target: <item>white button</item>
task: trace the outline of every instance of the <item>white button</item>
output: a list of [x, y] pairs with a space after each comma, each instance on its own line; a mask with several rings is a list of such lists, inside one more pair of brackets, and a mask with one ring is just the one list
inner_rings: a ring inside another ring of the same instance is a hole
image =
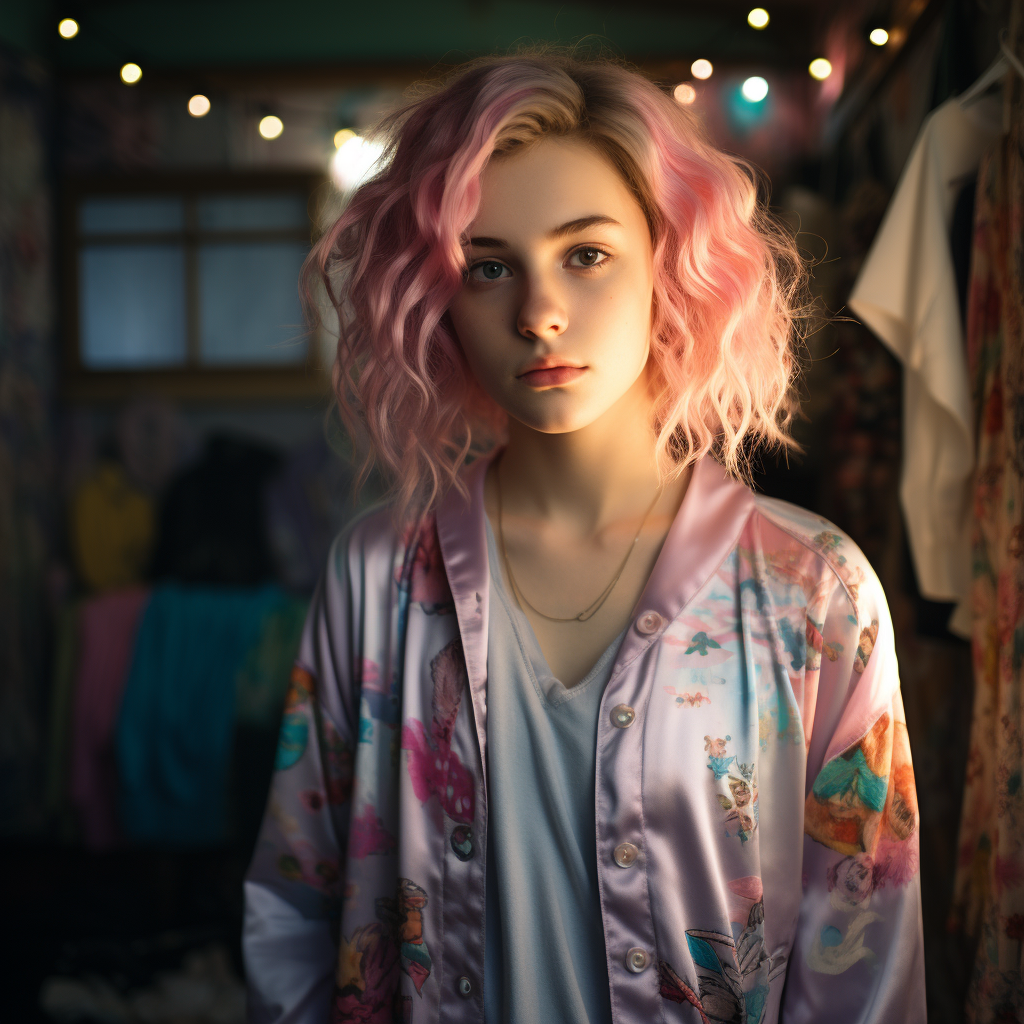
[[633, 947], [626, 953], [626, 967], [633, 973], [641, 973], [646, 969], [649, 964], [649, 955], [643, 948], [637, 947]]
[[470, 981], [467, 977], [463, 976], [458, 979], [457, 984], [457, 990], [460, 996], [464, 998], [469, 998], [472, 993], [472, 985]]
[[636, 626], [639, 632], [646, 635], [652, 634], [658, 631], [662, 626], [664, 621], [661, 615], [653, 611], [646, 611], [639, 616], [636, 622]]
[[614, 850], [613, 855], [615, 862], [619, 867], [628, 868], [634, 864], [639, 854], [639, 850], [637, 846], [631, 843], [626, 842], [618, 845]]
[[635, 712], [633, 708], [624, 704], [619, 704], [614, 707], [611, 712], [611, 720], [613, 725], [618, 728], [626, 728], [633, 724], [635, 717]]

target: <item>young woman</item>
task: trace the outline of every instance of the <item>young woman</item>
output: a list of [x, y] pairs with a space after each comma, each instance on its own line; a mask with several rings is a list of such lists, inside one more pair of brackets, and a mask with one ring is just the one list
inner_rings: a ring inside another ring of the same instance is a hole
[[758, 497], [739, 480], [752, 448], [786, 444], [798, 262], [792, 243], [769, 223], [745, 167], [707, 143], [692, 115], [642, 76], [614, 64], [536, 53], [476, 62], [386, 123], [390, 147], [382, 170], [358, 191], [311, 261], [336, 300], [341, 329], [334, 379], [341, 412], [395, 481], [393, 501], [360, 517], [339, 536], [314, 602], [286, 705], [274, 785], [247, 884], [245, 945], [253, 1021], [575, 1022], [915, 1022], [924, 1020], [916, 798], [889, 616], [879, 582], [854, 544], [830, 523], [786, 503]]

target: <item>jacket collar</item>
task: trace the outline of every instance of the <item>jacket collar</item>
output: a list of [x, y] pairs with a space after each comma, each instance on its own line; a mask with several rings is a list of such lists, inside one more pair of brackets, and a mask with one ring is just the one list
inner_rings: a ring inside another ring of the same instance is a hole
[[[707, 455], [696, 464], [685, 495], [634, 613], [655, 612], [666, 625], [676, 618], [733, 549], [754, 506], [754, 496], [748, 487], [730, 477], [719, 463]], [[486, 725], [486, 666], [489, 582], [483, 490], [486, 471], [497, 451], [478, 458], [460, 473], [468, 492], [468, 500], [452, 487], [437, 509], [437, 529], [444, 565], [455, 604], [476, 716], [481, 749], [485, 749]], [[617, 663], [629, 662], [662, 631], [649, 635], [630, 629], [619, 651]]]

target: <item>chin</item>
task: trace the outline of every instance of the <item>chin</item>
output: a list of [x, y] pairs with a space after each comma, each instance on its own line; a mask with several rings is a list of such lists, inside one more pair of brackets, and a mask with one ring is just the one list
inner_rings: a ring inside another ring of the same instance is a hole
[[590, 417], [577, 415], [561, 416], [539, 416], [509, 414], [526, 427], [541, 433], [554, 434], [574, 432], [587, 426], [594, 421], [595, 417]]

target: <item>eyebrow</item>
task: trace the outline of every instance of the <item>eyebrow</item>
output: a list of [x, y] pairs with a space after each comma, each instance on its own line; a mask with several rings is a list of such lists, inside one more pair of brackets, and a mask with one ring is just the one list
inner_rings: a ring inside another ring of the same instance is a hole
[[[575, 219], [559, 226], [548, 232], [547, 237], [553, 239], [559, 239], [599, 225], [610, 225], [621, 226], [620, 222], [608, 216], [602, 215], [593, 215]], [[511, 248], [508, 242], [502, 239], [488, 236], [474, 236], [469, 241], [470, 246], [480, 248], [507, 249]]]

